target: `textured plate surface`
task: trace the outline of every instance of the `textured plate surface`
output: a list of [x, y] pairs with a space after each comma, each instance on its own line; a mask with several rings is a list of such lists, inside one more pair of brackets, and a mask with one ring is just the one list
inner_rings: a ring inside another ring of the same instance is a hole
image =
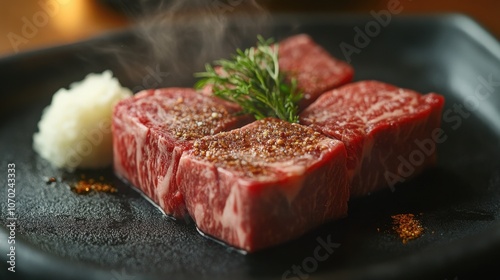
[[[0, 59], [0, 75], [2, 82], [0, 120], [0, 197], [1, 211], [0, 246], [3, 279], [114, 279], [118, 280], [161, 279], [318, 279], [462, 279], [494, 264], [500, 262], [500, 50], [499, 43], [471, 19], [458, 15], [393, 18], [386, 27], [381, 27], [366, 45], [356, 45], [356, 26], [362, 30], [375, 19], [370, 17], [329, 15], [311, 16], [291, 15], [278, 17], [268, 25], [269, 34], [278, 39], [300, 32], [308, 33], [336, 57], [346, 59], [340, 46], [342, 42], [358, 48], [349, 58], [356, 71], [355, 80], [374, 79], [417, 90], [424, 93], [433, 91], [445, 95], [446, 101], [442, 126], [447, 137], [445, 143], [438, 144], [439, 165], [415, 179], [404, 183], [393, 191], [388, 190], [350, 202], [349, 217], [326, 225], [297, 240], [252, 255], [243, 255], [201, 236], [192, 223], [176, 222], [164, 216], [140, 195], [114, 177], [110, 170], [63, 172], [53, 168], [32, 151], [32, 137], [43, 109], [57, 89], [82, 79], [88, 73], [111, 69], [124, 85], [133, 89], [144, 82], [130, 77], [115, 57], [104, 51], [111, 44], [138, 53], [141, 45], [134, 33], [128, 30], [76, 44], [17, 55]], [[16, 274], [7, 272], [8, 234], [7, 225], [7, 166], [10, 162], [16, 165]], [[421, 237], [404, 245], [391, 229], [391, 214], [418, 213], [426, 232]], [[89, 177], [103, 176], [112, 181], [120, 191], [116, 194], [75, 195], [68, 186], [83, 174]], [[164, 78], [157, 86], [191, 85], [188, 80], [179, 84], [177, 80]], [[314, 252], [324, 243], [333, 243], [329, 249], [323, 248], [321, 257]], [[253, 44], [253, 35], [242, 42], [242, 47]], [[58, 183], [46, 184], [48, 177], [57, 177]], [[158, 65], [153, 64], [142, 69], [154, 69]]]

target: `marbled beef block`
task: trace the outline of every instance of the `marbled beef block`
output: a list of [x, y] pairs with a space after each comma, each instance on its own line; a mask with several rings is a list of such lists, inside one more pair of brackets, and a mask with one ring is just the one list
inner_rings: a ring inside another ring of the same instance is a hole
[[239, 111], [239, 107], [214, 97], [205, 96], [189, 88], [165, 88], [167, 89], [146, 90], [118, 103], [114, 109], [112, 128], [113, 134], [114, 164], [115, 173], [138, 188], [167, 214], [179, 218], [186, 214], [184, 199], [175, 182], [175, 176], [179, 159], [183, 151], [190, 148], [194, 140], [208, 135], [212, 135], [239, 127], [249, 121], [249, 117], [236, 117], [235, 113]]
[[308, 127], [271, 118], [267, 118], [252, 123], [241, 128], [194, 140], [193, 149], [185, 152], [180, 159], [177, 175], [177, 183], [184, 196], [189, 213], [200, 230], [206, 234], [238, 248], [251, 252], [273, 246], [298, 237], [323, 223], [346, 216], [349, 196], [345, 146], [342, 142], [327, 137]]
[[304, 98], [300, 101], [300, 108], [304, 108], [316, 100], [320, 95], [326, 91], [343, 85], [352, 81], [354, 73], [353, 69], [350, 65], [343, 61], [333, 57], [328, 51], [318, 44], [309, 36], [305, 34], [300, 34], [286, 38], [279, 42], [279, 62], [280, 70], [284, 72], [288, 78], [292, 77], [296, 79], [298, 87], [304, 94]]
[[[445, 99], [440, 95], [433, 93], [423, 95], [417, 92], [376, 81], [362, 81], [346, 85], [323, 94], [300, 115], [300, 123], [310, 126], [335, 139], [342, 141], [346, 146], [348, 158], [347, 165], [352, 178], [351, 187], [351, 195], [356, 196], [368, 194], [372, 192], [404, 181], [418, 174], [436, 161], [436, 142], [442, 132], [440, 128], [441, 114]], [[422, 152], [422, 145], [425, 141], [429, 148]], [[409, 162], [413, 166], [408, 167], [405, 161]]]
[[[332, 56], [328, 51], [318, 44], [309, 36], [305, 34], [290, 36], [279, 42], [279, 47], [278, 58], [280, 70], [288, 80], [295, 78], [298, 88], [303, 94], [303, 98], [299, 104], [299, 109], [303, 109], [317, 99], [323, 92], [343, 85], [352, 81], [354, 73], [354, 69], [348, 64]], [[217, 73], [223, 76], [228, 76], [219, 65], [215, 69]], [[212, 86], [208, 85], [203, 91], [207, 95], [212, 95]]]

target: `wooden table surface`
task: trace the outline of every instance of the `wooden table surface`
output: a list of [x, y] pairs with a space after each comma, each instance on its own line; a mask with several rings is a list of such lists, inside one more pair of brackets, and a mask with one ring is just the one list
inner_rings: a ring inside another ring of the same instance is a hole
[[[38, 1], [30, 0], [19, 0], [15, 1], [3, 1], [0, 5], [0, 56], [3, 56], [29, 50], [74, 42], [98, 35], [104, 32], [134, 24], [133, 17], [127, 16], [119, 9], [112, 8], [109, 3], [120, 3], [120, 0], [42, 0]], [[457, 12], [466, 14], [474, 18], [495, 36], [500, 39], [500, 0], [445, 0], [439, 1], [421, 0], [360, 0], [356, 1], [348, 0], [326, 1], [279, 0], [258, 2], [272, 12], [302, 11], [311, 13], [329, 11], [355, 13], [367, 13], [387, 9], [390, 4], [396, 1], [403, 7], [401, 14], [448, 12]], [[165, 0], [169, 3], [174, 0]]]

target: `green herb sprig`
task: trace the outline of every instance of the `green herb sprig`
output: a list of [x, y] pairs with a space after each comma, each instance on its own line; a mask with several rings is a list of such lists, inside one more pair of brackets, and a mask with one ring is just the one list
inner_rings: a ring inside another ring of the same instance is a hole
[[232, 55], [232, 59], [223, 59], [215, 61], [213, 65], [221, 67], [217, 70], [209, 64], [206, 65], [205, 72], [196, 73], [195, 76], [201, 78], [194, 86], [199, 89], [207, 85], [212, 85], [214, 95], [226, 100], [239, 104], [242, 108], [243, 112], [254, 115], [256, 119], [260, 119], [268, 117], [274, 117], [291, 122], [298, 122], [298, 103], [304, 95], [298, 91], [296, 79], [290, 79], [290, 83], [285, 82], [284, 74], [280, 70], [278, 60], [278, 45], [273, 43], [272, 39], [265, 40], [262, 36], [258, 36], [258, 42], [257, 46], [244, 50], [237, 49], [236, 54]]

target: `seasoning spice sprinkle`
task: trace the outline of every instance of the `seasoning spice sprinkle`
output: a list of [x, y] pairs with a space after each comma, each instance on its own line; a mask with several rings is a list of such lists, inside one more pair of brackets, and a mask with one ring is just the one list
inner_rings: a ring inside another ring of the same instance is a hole
[[251, 125], [241, 129], [220, 133], [214, 136], [201, 138], [194, 141], [193, 146], [193, 154], [198, 157], [209, 161], [213, 163], [218, 167], [227, 168], [233, 171], [238, 172], [245, 176], [251, 177], [263, 175], [266, 176], [270, 172], [274, 172], [275, 167], [270, 168], [270, 164], [281, 161], [285, 161], [293, 159], [306, 161], [310, 159], [319, 157], [328, 146], [323, 144], [326, 138], [319, 133], [308, 127], [274, 118], [268, 118], [256, 121]]
[[91, 192], [99, 192], [112, 193], [116, 193], [117, 189], [111, 185], [103, 182], [97, 182], [93, 179], [89, 179], [87, 180], [83, 179], [79, 181], [72, 187], [73, 191], [78, 194], [87, 194]]
[[173, 117], [171, 123], [168, 124], [169, 128], [175, 132], [174, 136], [179, 139], [184, 140], [191, 140], [200, 138], [208, 135], [212, 135], [216, 132], [221, 130], [225, 123], [234, 121], [234, 118], [230, 117], [230, 113], [223, 105], [201, 106], [192, 106], [185, 104], [183, 100], [178, 100], [176, 105], [170, 108], [169, 112]]
[[46, 184], [49, 185], [57, 181], [55, 177], [51, 177], [46, 180]]
[[399, 236], [405, 245], [409, 240], [415, 239], [419, 237], [423, 234], [424, 230], [422, 226], [420, 221], [416, 218], [414, 214], [409, 213], [407, 214], [399, 214], [391, 216], [393, 223], [393, 228]]

